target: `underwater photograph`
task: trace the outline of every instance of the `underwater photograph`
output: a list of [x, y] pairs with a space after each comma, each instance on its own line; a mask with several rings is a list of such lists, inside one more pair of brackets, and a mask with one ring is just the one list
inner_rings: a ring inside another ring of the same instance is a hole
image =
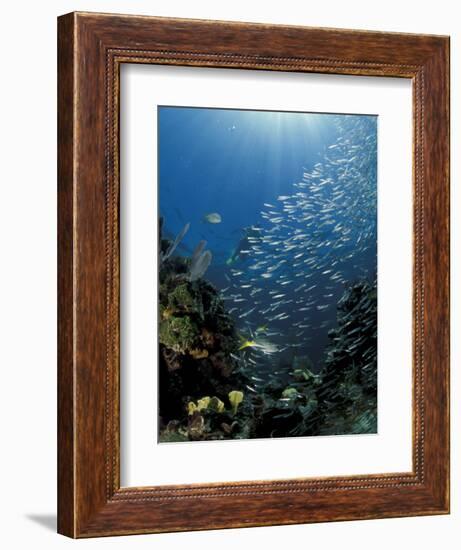
[[377, 434], [377, 116], [168, 106], [158, 106], [158, 295], [157, 299], [159, 354], [158, 369], [159, 443], [342, 435]]

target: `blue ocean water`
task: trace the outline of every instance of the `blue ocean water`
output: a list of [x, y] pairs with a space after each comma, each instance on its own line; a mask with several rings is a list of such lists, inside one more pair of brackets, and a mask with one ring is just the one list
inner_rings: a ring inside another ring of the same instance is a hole
[[173, 238], [189, 223], [189, 229], [177, 250], [180, 255], [191, 256], [198, 243], [204, 239], [213, 256], [205, 276], [221, 291], [228, 310], [235, 320], [242, 343], [241, 354], [263, 381], [274, 374], [280, 376], [285, 368], [292, 368], [298, 359], [309, 360], [313, 372], [319, 372], [322, 367], [329, 332], [336, 324], [337, 304], [345, 289], [356, 280], [373, 279], [376, 275], [377, 211], [377, 116], [195, 108], [162, 106], [158, 108], [158, 147], [159, 215], [163, 217], [165, 236]]

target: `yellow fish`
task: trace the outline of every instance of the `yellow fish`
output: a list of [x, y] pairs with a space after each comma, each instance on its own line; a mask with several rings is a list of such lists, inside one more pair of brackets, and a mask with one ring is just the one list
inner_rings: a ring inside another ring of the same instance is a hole
[[249, 347], [254, 347], [256, 343], [255, 341], [251, 340], [244, 340], [242, 344], [239, 348], [239, 351], [245, 349]]

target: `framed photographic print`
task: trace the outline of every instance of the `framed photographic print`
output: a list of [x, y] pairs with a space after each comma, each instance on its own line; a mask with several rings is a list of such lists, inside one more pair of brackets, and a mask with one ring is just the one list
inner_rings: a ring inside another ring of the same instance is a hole
[[59, 244], [58, 486], [58, 531], [72, 537], [83, 537], [449, 513], [449, 41], [447, 37], [84, 13], [74, 13], [59, 17], [58, 194]]

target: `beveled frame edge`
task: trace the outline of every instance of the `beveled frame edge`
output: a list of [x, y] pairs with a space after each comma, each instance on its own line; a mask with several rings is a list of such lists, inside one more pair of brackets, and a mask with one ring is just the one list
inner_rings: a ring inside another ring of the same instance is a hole
[[[59, 17], [58, 166], [58, 529], [60, 533], [74, 537], [281, 524], [443, 513], [449, 512], [449, 268], [449, 38], [443, 37], [144, 17], [77, 13]], [[414, 80], [414, 436], [413, 471], [384, 475], [136, 488], [119, 488], [119, 312], [118, 169], [119, 67], [126, 62], [405, 77]]]

